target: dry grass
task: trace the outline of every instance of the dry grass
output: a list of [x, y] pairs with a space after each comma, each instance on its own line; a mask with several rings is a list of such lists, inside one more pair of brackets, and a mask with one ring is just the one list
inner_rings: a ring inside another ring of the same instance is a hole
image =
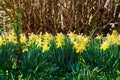
[[40, 33], [38, 32], [43, 32], [43, 33], [47, 32], [55, 34], [56, 33], [61, 32], [65, 34], [71, 31], [77, 33], [82, 33], [87, 34], [91, 33], [92, 34], [96, 34], [96, 32], [101, 32], [101, 31], [105, 25], [109, 23], [110, 20], [114, 19], [115, 15], [115, 5], [118, 3], [117, 0], [78, 0], [2, 0], [0, 3], [0, 10], [5, 11], [6, 13], [9, 17], [12, 23], [16, 18], [17, 12], [16, 10], [19, 9], [20, 14], [21, 12], [22, 17], [21, 19], [23, 32], [26, 34], [30, 32], [34, 32], [36, 34]]

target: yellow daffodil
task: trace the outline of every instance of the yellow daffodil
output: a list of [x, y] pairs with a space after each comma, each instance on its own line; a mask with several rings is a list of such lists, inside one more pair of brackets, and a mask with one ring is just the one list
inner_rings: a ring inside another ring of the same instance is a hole
[[117, 35], [110, 35], [106, 37], [108, 42], [112, 44], [117, 44], [119, 40]]
[[74, 41], [76, 37], [76, 34], [75, 34], [71, 32], [72, 33], [68, 34], [71, 41]]
[[115, 43], [118, 45], [120, 45], [120, 40], [119, 40]]
[[112, 35], [108, 35], [106, 38], [109, 42], [113, 41], [115, 38], [116, 37]]
[[62, 46], [62, 42], [57, 42], [56, 45], [57, 43], [57, 48], [61, 47]]
[[84, 50], [85, 50], [86, 45], [84, 43], [78, 44], [80, 43], [75, 43], [74, 46], [75, 50], [76, 48], [76, 53], [79, 53], [83, 51]]
[[120, 41], [119, 41], [117, 37], [113, 40], [112, 44], [117, 44], [118, 45]]
[[45, 33], [47, 34], [45, 34], [42, 36], [44, 40], [50, 41], [53, 37], [53, 35], [51, 34]]
[[78, 53], [82, 52], [85, 48], [85, 46], [81, 46], [76, 49], [76, 53]]
[[76, 49], [76, 50], [77, 55], [80, 51], [79, 49]]
[[96, 39], [101, 40], [102, 39], [102, 35], [97, 35]]
[[15, 35], [9, 35], [8, 38], [10, 42], [14, 42], [15, 40]]
[[76, 53], [81, 53], [84, 49], [85, 51], [86, 45], [87, 45], [89, 41], [89, 37], [80, 35], [77, 35], [77, 39], [76, 37], [77, 40], [73, 42], [74, 46], [75, 50], [76, 48]]
[[23, 44], [24, 43], [26, 43], [26, 37], [25, 36], [21, 34], [20, 38], [20, 42]]
[[36, 42], [39, 38], [39, 36], [32, 33], [30, 34], [29, 35], [29, 40], [33, 41], [31, 42]]
[[27, 47], [26, 46], [22, 46], [22, 52], [28, 51]]
[[118, 35], [116, 44], [119, 45], [120, 45], [120, 35]]
[[39, 38], [42, 38], [43, 36], [41, 31], [38, 35]]
[[38, 42], [37, 40], [37, 43], [38, 47], [41, 47], [43, 43], [40, 38]]
[[0, 46], [4, 43], [1, 37], [0, 40]]
[[31, 46], [32, 45], [32, 41], [28, 41], [27, 46]]
[[79, 48], [79, 44], [76, 42], [74, 42], [74, 47], [76, 50], [78, 46]]
[[82, 43], [86, 45], [89, 41], [89, 37], [85, 37], [87, 38], [84, 38]]
[[110, 44], [108, 41], [106, 41], [101, 45], [101, 49], [105, 50], [108, 49], [108, 48]]
[[113, 30], [112, 33], [112, 35], [117, 35], [118, 34], [117, 30]]
[[56, 40], [57, 48], [61, 47], [63, 44], [65, 36], [61, 33], [58, 33], [56, 37]]
[[83, 36], [81, 35], [77, 35], [78, 42], [79, 41], [83, 41]]
[[59, 43], [59, 41], [62, 42], [64, 40], [65, 36], [61, 33], [57, 33], [56, 39]]
[[43, 52], [47, 51], [51, 48], [47, 45], [49, 44], [44, 44], [43, 47]]
[[62, 47], [63, 44], [62, 41], [58, 41], [57, 43], [56, 41], [57, 48]]

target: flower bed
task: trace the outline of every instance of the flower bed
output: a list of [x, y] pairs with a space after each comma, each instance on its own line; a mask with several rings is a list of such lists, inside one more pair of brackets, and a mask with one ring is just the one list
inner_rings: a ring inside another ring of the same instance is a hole
[[[22, 56], [22, 60], [20, 65], [19, 66], [19, 70], [17, 70], [18, 63], [17, 62], [17, 58], [19, 58], [19, 55], [16, 59], [16, 51], [18, 47], [16, 35], [15, 35], [14, 31], [12, 31], [8, 34], [4, 34], [0, 36], [0, 57], [1, 55], [0, 62], [0, 78], [3, 79], [12, 79], [12, 80], [16, 79], [16, 77], [21, 80], [21, 79], [30, 80], [28, 79], [37, 80], [49, 80], [47, 79], [54, 80], [70, 80], [86, 80], [86, 79], [90, 80], [99, 79], [101, 80], [120, 79], [120, 35], [115, 31], [114, 30], [112, 34], [105, 37], [100, 36], [100, 35], [95, 38], [94, 39], [89, 36], [85, 36], [72, 33], [71, 33], [67, 35], [66, 36], [61, 33], [56, 34], [58, 35], [53, 36], [52, 34], [47, 34], [49, 33], [44, 34], [40, 33], [39, 35], [31, 34], [30, 33], [27, 39], [23, 34], [20, 34], [20, 45], [22, 50], [21, 52]], [[16, 73], [18, 73], [19, 71], [19, 75], [17, 77]]]

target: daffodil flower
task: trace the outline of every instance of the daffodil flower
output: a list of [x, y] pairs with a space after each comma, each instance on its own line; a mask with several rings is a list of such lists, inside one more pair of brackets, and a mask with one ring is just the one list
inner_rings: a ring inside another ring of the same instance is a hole
[[105, 52], [106, 48], [107, 50], [110, 44], [108, 41], [106, 41], [101, 45], [101, 50], [102, 48]]
[[25, 36], [21, 34], [20, 38], [20, 42], [23, 44], [24, 43], [26, 43], [26, 37]]
[[47, 33], [42, 36], [44, 40], [50, 41], [53, 37], [53, 35]]
[[10, 42], [14, 42], [15, 40], [15, 35], [9, 35], [8, 38]]
[[27, 47], [26, 46], [22, 46], [22, 52], [28, 51]]
[[57, 48], [61, 47], [63, 44], [65, 36], [61, 33], [58, 33], [56, 37], [56, 40]]
[[76, 48], [76, 53], [81, 53], [84, 49], [85, 51], [86, 44], [82, 43], [75, 43], [74, 46], [75, 50]]
[[118, 34], [117, 30], [113, 30], [112, 33], [112, 35], [117, 35]]
[[32, 45], [32, 41], [28, 41], [27, 46], [31, 46]]
[[4, 43], [1, 37], [0, 40], [0, 46]]
[[41, 47], [43, 43], [40, 38], [37, 42], [37, 46], [40, 47]]
[[44, 44], [43, 47], [43, 52], [47, 51], [51, 48], [47, 45], [49, 44]]
[[56, 45], [57, 43], [57, 48], [61, 47], [62, 46], [62, 42], [57, 42]]
[[101, 40], [102, 38], [102, 36], [101, 35], [97, 35], [96, 39]]
[[76, 36], [77, 35], [71, 32], [72, 33], [68, 34], [71, 41], [73, 42], [75, 40]]

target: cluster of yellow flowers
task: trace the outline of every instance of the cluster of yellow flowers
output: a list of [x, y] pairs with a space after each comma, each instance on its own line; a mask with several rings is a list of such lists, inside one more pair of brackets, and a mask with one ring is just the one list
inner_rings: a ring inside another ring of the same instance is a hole
[[8, 34], [2, 34], [0, 37], [0, 46], [6, 43], [7, 42], [11, 42], [16, 43], [16, 39], [14, 31], [13, 30]]
[[56, 40], [57, 48], [62, 47], [62, 46], [64, 42], [65, 37], [62, 33], [58, 33], [56, 37]]
[[32, 42], [33, 43], [37, 44], [37, 47], [42, 47], [43, 48], [43, 52], [48, 51], [50, 48], [49, 42], [53, 39], [53, 35], [47, 33], [43, 35], [42, 34], [41, 32], [39, 35], [31, 34], [29, 34], [29, 37], [27, 45], [30, 46], [31, 46]]
[[[101, 49], [105, 50], [109, 48], [109, 46], [115, 44], [116, 45], [120, 45], [120, 34], [118, 34], [116, 30], [113, 30], [112, 34], [110, 36], [109, 34], [104, 38], [102, 38], [103, 42], [101, 46]], [[100, 39], [101, 39], [102, 36], [98, 36], [95, 38]], [[104, 39], [105, 39], [105, 40], [104, 41]]]
[[68, 34], [70, 39], [73, 44], [75, 49], [76, 49], [76, 53], [81, 53], [84, 49], [85, 51], [86, 45], [87, 45], [89, 41], [89, 37], [75, 34], [73, 33], [69, 33], [71, 34]]
[[[23, 52], [28, 51], [27, 47], [32, 46], [30, 45], [35, 44], [38, 46], [36, 47], [41, 47], [43, 51], [44, 52], [49, 50], [50, 49], [50, 45], [49, 42], [54, 38], [52, 34], [48, 34], [48, 33], [42, 35], [42, 33], [41, 33], [38, 35], [31, 33], [30, 33], [28, 38], [25, 38], [27, 37], [23, 34], [20, 34], [20, 42], [22, 45], [22, 50]], [[11, 42], [16, 44], [17, 43], [16, 36], [13, 30], [12, 31], [11, 30], [9, 34], [4, 34], [0, 36], [0, 46], [7, 43], [7, 42]], [[56, 42], [58, 43], [56, 43], [58, 47], [61, 47], [62, 45], [62, 39], [63, 41], [62, 37], [64, 37], [62, 33], [58, 34], [57, 34], [56, 38]]]
[[[53, 35], [48, 33], [44, 34], [41, 33], [38, 35], [31, 33], [30, 33], [27, 40], [26, 36], [24, 34], [20, 34], [20, 42], [22, 45], [22, 51], [24, 52], [29, 50], [27, 48], [33, 44], [35, 44], [38, 46], [36, 47], [41, 47], [43, 51], [44, 52], [49, 50], [52, 45], [50, 43], [51, 40], [54, 40], [56, 42], [56, 46], [58, 46], [55, 48], [59, 48], [62, 47], [65, 43], [64, 44], [65, 37], [66, 36], [61, 33], [57, 33], [56, 37], [55, 35], [54, 37]], [[75, 48], [76, 53], [81, 53], [84, 49], [85, 51], [85, 49], [87, 45], [90, 41], [90, 38], [87, 36], [86, 36], [75, 34], [71, 32], [71, 33], [68, 34], [68, 38], [73, 45], [74, 50]], [[115, 29], [112, 33], [112, 35], [109, 35], [105, 37], [105, 38], [99, 35], [95, 38], [98, 39], [99, 39], [103, 41], [103, 43], [101, 45], [100, 49], [106, 50], [111, 44], [115, 44], [120, 45], [120, 35], [118, 35], [118, 34]], [[8, 34], [4, 34], [0, 36], [0, 46], [7, 43], [8, 42], [10, 42], [17, 43], [16, 36], [13, 30]]]

